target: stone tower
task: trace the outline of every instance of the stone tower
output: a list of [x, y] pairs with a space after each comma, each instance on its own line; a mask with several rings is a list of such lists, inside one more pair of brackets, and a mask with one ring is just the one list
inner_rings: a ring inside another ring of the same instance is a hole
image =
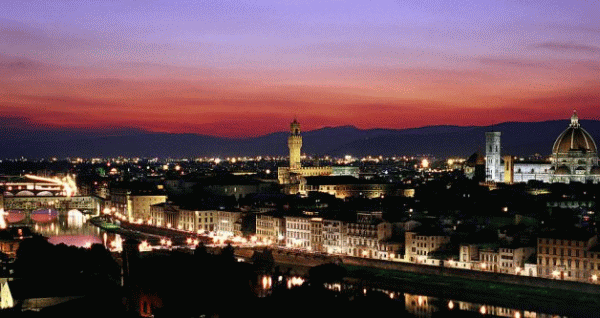
[[501, 160], [501, 132], [486, 132], [486, 181], [495, 182], [503, 182], [503, 166]]
[[290, 125], [290, 135], [288, 138], [288, 145], [290, 154], [289, 156], [290, 162], [290, 166], [289, 164], [290, 169], [297, 169], [301, 168], [301, 157], [302, 137], [300, 134], [300, 125], [295, 118], [294, 120]]

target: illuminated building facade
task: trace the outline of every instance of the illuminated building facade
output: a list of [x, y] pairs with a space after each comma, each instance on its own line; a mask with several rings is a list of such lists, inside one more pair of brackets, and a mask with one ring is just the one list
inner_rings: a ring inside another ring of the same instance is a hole
[[282, 244], [286, 236], [286, 219], [282, 217], [278, 217], [266, 214], [260, 214], [256, 216], [256, 233], [257, 239], [263, 242], [277, 242], [277, 244]]
[[373, 180], [358, 179], [350, 176], [321, 176], [319, 177], [307, 177], [301, 178], [298, 191], [301, 195], [307, 195], [311, 192], [317, 192], [330, 194], [340, 199], [351, 197], [376, 198], [380, 198], [388, 195], [411, 196], [415, 193], [410, 191], [413, 189], [401, 189], [394, 185]]
[[527, 271], [525, 267], [527, 259], [536, 252], [534, 247], [516, 246], [484, 246], [473, 244], [469, 245], [460, 245], [459, 260], [449, 263], [450, 267], [478, 270], [489, 271], [520, 275], [535, 276], [532, 270]]
[[550, 161], [524, 161], [504, 156], [504, 171], [497, 172], [500, 155], [500, 132], [486, 132], [486, 181], [511, 183], [518, 182], [539, 181], [553, 183], [568, 183], [572, 182], [591, 183], [600, 183], [600, 169], [596, 143], [590, 134], [580, 125], [578, 116], [575, 111], [570, 120], [569, 126], [558, 136], [553, 145]]
[[210, 232], [215, 231], [219, 211], [215, 210], [206, 210], [194, 209], [190, 207], [184, 207], [163, 202], [161, 203], [152, 205], [150, 209], [150, 223], [155, 226], [171, 228], [195, 232]]
[[409, 262], [416, 263], [430, 264], [429, 255], [433, 252], [439, 249], [450, 242], [450, 237], [441, 233], [433, 232], [421, 232], [407, 231], [405, 234], [405, 260]]
[[241, 228], [242, 218], [242, 211], [217, 211], [217, 221], [215, 225], [215, 230], [218, 236], [241, 236], [242, 234]]
[[290, 125], [290, 134], [288, 137], [289, 159], [289, 167], [278, 167], [278, 183], [286, 186], [286, 192], [289, 193], [294, 194], [298, 192], [298, 186], [302, 177], [341, 175], [349, 175], [358, 178], [359, 172], [358, 167], [302, 167], [301, 162], [301, 155], [302, 139], [300, 125], [295, 118], [294, 120]]
[[312, 229], [311, 218], [304, 216], [285, 216], [286, 236], [286, 244], [288, 247], [297, 248], [308, 250], [313, 250], [312, 241], [313, 243], [312, 234], [313, 234]]
[[600, 273], [600, 250], [597, 245], [598, 239], [596, 235], [580, 230], [575, 230], [571, 231], [555, 231], [543, 234], [538, 237], [537, 244], [537, 267], [538, 277], [564, 280], [588, 282], [596, 282]]
[[333, 254], [342, 254], [345, 250], [346, 237], [347, 229], [347, 223], [339, 220], [323, 220], [322, 228], [323, 248], [325, 252]]
[[151, 219], [150, 210], [152, 205], [166, 202], [167, 196], [164, 192], [158, 189], [154, 185], [140, 184], [126, 184], [117, 186], [110, 188], [110, 206], [115, 209], [115, 211], [122, 214], [132, 221], [136, 221], [141, 220], [146, 222]]
[[322, 252], [324, 251], [323, 242], [323, 219], [321, 218], [316, 218], [314, 217], [310, 219], [311, 229], [311, 249], [316, 252]]
[[350, 256], [372, 258], [379, 259], [388, 257], [380, 255], [382, 251], [387, 253], [387, 248], [381, 248], [386, 246], [385, 241], [390, 239], [392, 235], [392, 228], [391, 223], [383, 221], [374, 221], [372, 222], [355, 222], [347, 223], [346, 244], [346, 254]]

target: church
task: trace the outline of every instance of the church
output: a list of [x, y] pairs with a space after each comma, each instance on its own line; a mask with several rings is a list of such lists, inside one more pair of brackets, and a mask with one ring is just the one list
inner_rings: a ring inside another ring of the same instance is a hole
[[598, 155], [596, 143], [589, 133], [580, 125], [578, 116], [575, 111], [571, 118], [570, 125], [558, 137], [553, 145], [550, 160], [546, 162], [537, 162], [515, 161], [512, 156], [501, 156], [501, 132], [486, 132], [485, 178], [487, 182], [503, 182], [507, 183], [526, 182], [534, 180], [550, 183], [568, 183], [572, 182], [591, 183], [600, 183], [600, 168], [598, 164]]

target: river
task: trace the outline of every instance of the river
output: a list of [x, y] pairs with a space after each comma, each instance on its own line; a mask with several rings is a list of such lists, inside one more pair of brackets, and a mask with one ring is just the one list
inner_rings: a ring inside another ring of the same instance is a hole
[[[335, 284], [327, 287], [341, 292], [368, 293], [376, 292], [386, 294], [392, 299], [398, 302], [398, 306], [402, 307], [415, 316], [424, 318], [450, 311], [476, 312], [484, 316], [515, 318], [564, 318], [569, 317], [550, 312], [532, 311], [526, 310], [518, 304], [511, 306], [500, 306], [478, 302], [472, 302], [428, 295], [421, 295], [409, 293], [399, 290], [390, 290]], [[89, 223], [86, 215], [77, 216], [60, 217], [49, 223], [37, 223], [32, 226], [32, 230], [47, 237], [52, 244], [65, 244], [80, 247], [87, 247], [97, 243], [102, 244], [110, 250], [118, 250], [123, 240], [121, 235], [107, 232]], [[260, 294], [268, 295], [273, 281], [281, 279], [277, 277], [270, 278], [266, 276], [261, 280], [264, 285], [264, 291]], [[285, 278], [287, 287], [293, 287], [303, 282], [302, 278], [296, 276]]]

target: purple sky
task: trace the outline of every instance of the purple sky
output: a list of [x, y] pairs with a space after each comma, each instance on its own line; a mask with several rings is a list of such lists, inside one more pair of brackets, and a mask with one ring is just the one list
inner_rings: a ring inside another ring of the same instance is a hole
[[583, 119], [599, 119], [600, 108], [600, 1], [228, 1], [99, 1], [51, 0], [23, 1], [3, 0], [0, 6], [0, 75], [0, 116], [17, 116], [27, 118], [35, 125], [55, 127], [137, 127], [156, 131], [191, 132], [227, 136], [248, 136], [286, 129], [288, 123], [296, 114], [306, 129], [335, 125], [353, 125], [363, 128], [379, 127], [400, 128], [439, 124], [482, 125], [506, 121], [529, 121], [568, 118], [575, 107]]

